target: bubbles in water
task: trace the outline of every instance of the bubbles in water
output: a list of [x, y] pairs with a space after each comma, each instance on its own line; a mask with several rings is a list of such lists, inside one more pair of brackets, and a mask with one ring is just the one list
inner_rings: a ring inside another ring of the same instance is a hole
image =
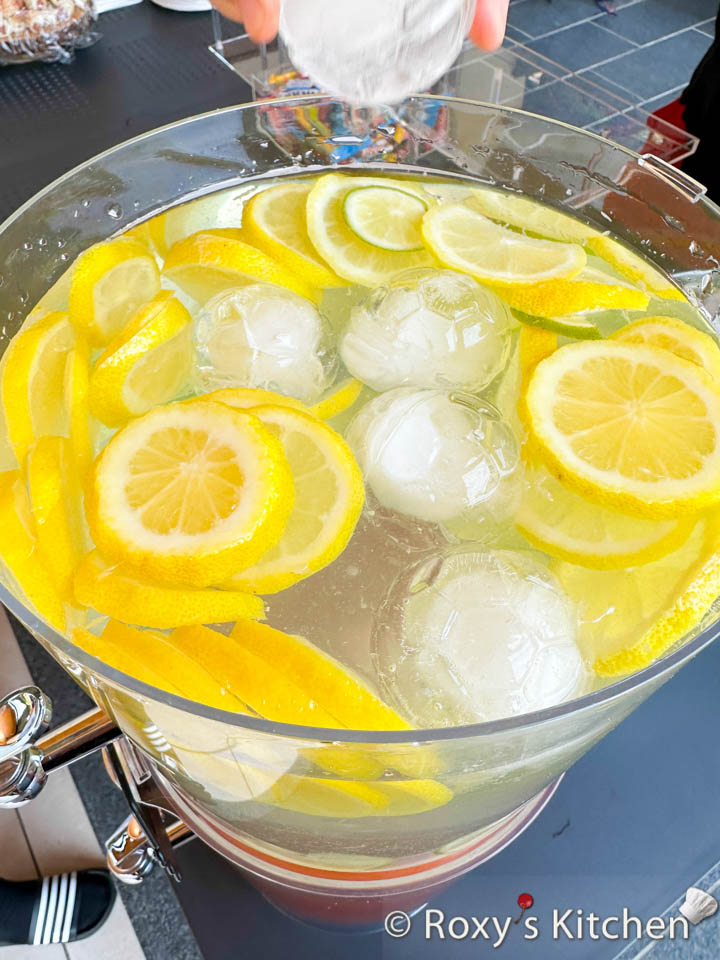
[[374, 640], [374, 654], [386, 694], [409, 714], [417, 725], [448, 725], [494, 720], [556, 705], [585, 691], [589, 680], [576, 640], [575, 609], [552, 574], [527, 553], [503, 550], [481, 552], [455, 549], [427, 558], [404, 573], [391, 589], [379, 613]]
[[122, 209], [120, 205], [116, 203], [112, 203], [107, 205], [105, 209], [106, 214], [110, 217], [114, 219], [120, 219], [123, 213]]
[[432, 523], [446, 523], [476, 509], [487, 508], [504, 479], [516, 468], [519, 457], [517, 442], [512, 431], [492, 406], [473, 396], [432, 390], [416, 391], [409, 388], [399, 388], [376, 397], [361, 410], [350, 426], [348, 440], [358, 459], [367, 482], [378, 501], [386, 508]]
[[486, 387], [505, 365], [510, 347], [513, 322], [509, 309], [494, 293], [478, 284], [471, 278], [449, 270], [414, 270], [401, 275], [390, 286], [378, 288], [363, 302], [352, 309], [348, 326], [340, 345], [341, 356], [349, 372], [378, 392], [405, 385], [474, 391]]
[[227, 387], [258, 387], [277, 391], [309, 403], [316, 402], [333, 380], [337, 363], [335, 356], [327, 347], [326, 325], [323, 317], [310, 301], [290, 291], [273, 285], [259, 283], [228, 290], [211, 299], [197, 318], [195, 333], [197, 352], [196, 378], [201, 392]]

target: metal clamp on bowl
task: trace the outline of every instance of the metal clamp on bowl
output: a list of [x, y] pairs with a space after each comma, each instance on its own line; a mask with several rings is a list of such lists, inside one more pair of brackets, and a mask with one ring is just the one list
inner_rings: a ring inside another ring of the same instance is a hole
[[52, 702], [38, 687], [28, 686], [15, 691], [0, 701], [0, 807], [17, 807], [32, 800], [42, 789], [49, 773], [91, 753], [121, 736], [120, 730], [102, 709], [97, 707], [59, 727], [49, 730], [52, 713]]

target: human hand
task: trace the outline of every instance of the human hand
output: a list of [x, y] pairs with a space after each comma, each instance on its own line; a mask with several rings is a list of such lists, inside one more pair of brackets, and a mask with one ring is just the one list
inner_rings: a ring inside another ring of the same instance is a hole
[[[279, 18], [280, 0], [211, 0], [221, 14], [231, 19], [243, 22], [249, 36], [256, 43], [268, 42], [273, 39], [277, 32]], [[470, 33], [470, 39], [482, 49], [493, 50], [500, 46], [504, 37], [509, 0], [477, 0], [473, 23]]]

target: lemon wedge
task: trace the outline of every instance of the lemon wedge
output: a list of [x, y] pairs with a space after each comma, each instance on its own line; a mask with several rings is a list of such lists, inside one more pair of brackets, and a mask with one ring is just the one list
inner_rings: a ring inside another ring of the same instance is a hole
[[427, 200], [417, 194], [391, 186], [360, 186], [346, 193], [343, 202], [343, 215], [348, 226], [356, 236], [370, 245], [384, 250], [410, 252], [424, 249], [421, 231], [422, 219], [429, 206]]
[[331, 714], [320, 705], [314, 695], [299, 687], [288, 678], [283, 664], [268, 662], [222, 634], [204, 626], [186, 626], [175, 629], [170, 638], [174, 647], [199, 664], [219, 681], [225, 688], [259, 715], [276, 722], [335, 728], [342, 726]]
[[89, 248], [78, 257], [74, 265], [68, 298], [68, 309], [71, 322], [87, 339], [92, 346], [103, 347], [118, 334], [138, 307], [154, 297], [160, 287], [159, 272], [154, 258], [143, 244], [134, 239], [121, 237]]
[[254, 565], [236, 574], [224, 585], [235, 589], [265, 594], [278, 592], [330, 564], [344, 549], [354, 530], [364, 503], [364, 489], [362, 475], [353, 455], [343, 438], [328, 426], [310, 415], [285, 406], [264, 405], [253, 408], [251, 413], [280, 439], [291, 469], [295, 491], [295, 505], [281, 539]]
[[244, 241], [239, 230], [225, 229], [212, 231], [201, 231], [175, 243], [168, 252], [163, 268], [163, 274], [199, 302], [204, 303], [216, 294], [231, 287], [258, 281], [269, 282], [288, 289], [315, 302], [319, 299], [314, 289], [301, 277], [280, 264], [262, 251]]
[[87, 472], [92, 461], [95, 436], [94, 424], [90, 417], [89, 407], [90, 354], [87, 342], [81, 337], [77, 337], [74, 345], [67, 354], [63, 385], [65, 410], [67, 418], [67, 434], [76, 459], [79, 474], [82, 478]]
[[[262, 661], [271, 669], [281, 663], [283, 678], [316, 702], [334, 720], [330, 725], [362, 730], [410, 730], [412, 726], [393, 709], [384, 703], [359, 677], [302, 637], [288, 634], [263, 624], [243, 620], [234, 627], [231, 636], [244, 651]], [[361, 755], [346, 746], [337, 748], [331, 759], [333, 769], [341, 774], [343, 761], [349, 754], [349, 762], [359, 768], [362, 761], [380, 763], [382, 768], [391, 767], [410, 777], [435, 776], [441, 768], [441, 760], [431, 748], [416, 744], [410, 744], [405, 748], [401, 745], [372, 752], [366, 751]], [[327, 748], [305, 751], [308, 758], [329, 769]], [[248, 676], [247, 684], [254, 684], [255, 680]]]
[[346, 282], [331, 270], [319, 256], [313, 246], [308, 233], [306, 215], [306, 202], [313, 185], [308, 182], [292, 182], [263, 189], [252, 197], [245, 207], [242, 222], [248, 241], [303, 278], [312, 286], [319, 288], [345, 286]]
[[720, 558], [717, 553], [718, 535], [717, 518], [698, 520], [685, 542], [661, 559], [628, 569], [596, 571], [561, 561], [555, 561], [550, 565], [565, 590], [577, 605], [580, 623], [579, 642], [586, 657], [592, 662], [597, 673], [605, 677], [619, 676], [643, 668], [665, 652], [701, 621], [720, 592]]
[[88, 520], [94, 542], [109, 561], [122, 562], [139, 578], [198, 588], [227, 580], [232, 573], [257, 561], [281, 538], [294, 503], [293, 477], [279, 440], [255, 417], [222, 404], [200, 401], [162, 406], [130, 422], [113, 436], [95, 463], [86, 499]]
[[164, 258], [172, 245], [194, 233], [204, 230], [223, 228], [239, 228], [242, 220], [244, 202], [253, 186], [244, 185], [237, 188], [221, 190], [172, 207], [143, 222], [124, 235], [132, 234]]
[[22, 465], [30, 445], [40, 436], [61, 433], [64, 427], [64, 410], [62, 402], [68, 356], [76, 341], [76, 335], [66, 313], [52, 312], [31, 326], [22, 330], [13, 338], [3, 357], [0, 391], [7, 433], [18, 463]]
[[198, 399], [208, 401], [222, 403], [239, 410], [247, 410], [257, 406], [269, 404], [280, 406], [285, 406], [300, 410], [307, 413], [309, 409], [300, 401], [292, 397], [261, 388], [243, 387], [236, 388], [222, 388], [200, 396], [191, 398], [186, 402], [191, 403]]
[[314, 817], [353, 818], [404, 816], [422, 813], [447, 804], [453, 797], [452, 791], [445, 785], [433, 780], [384, 781], [364, 783], [342, 780], [302, 777], [286, 773], [269, 786], [268, 793], [260, 800], [282, 808]]
[[43, 560], [39, 555], [33, 520], [25, 483], [19, 470], [0, 473], [0, 560], [31, 605], [52, 626], [61, 633], [65, 632], [66, 622], [63, 601], [54, 585], [50, 570], [45, 567]]
[[164, 635], [148, 630], [140, 630], [120, 622], [110, 620], [99, 637], [84, 629], [74, 629], [72, 636], [73, 642], [86, 652], [117, 670], [152, 686], [212, 707], [233, 712], [245, 712], [245, 706], [223, 688], [220, 683], [197, 662], [188, 658]]
[[524, 231], [531, 235], [556, 241], [584, 244], [597, 232], [572, 216], [545, 205], [509, 191], [481, 188], [475, 188], [464, 200], [467, 205], [484, 216], [498, 223]]
[[75, 600], [80, 604], [120, 621], [140, 626], [165, 629], [191, 624], [225, 623], [248, 617], [261, 619], [265, 613], [263, 601], [258, 597], [247, 593], [209, 589], [172, 588], [141, 581], [124, 570], [122, 566], [108, 567], [96, 551], [92, 551], [81, 560], [75, 571], [73, 583]]
[[637, 343], [646, 344], [668, 350], [676, 355], [701, 367], [713, 378], [720, 381], [720, 348], [713, 337], [674, 317], [666, 316], [654, 316], [639, 319], [624, 326], [611, 335], [611, 339], [626, 343]]
[[426, 193], [410, 182], [394, 181], [387, 178], [358, 177], [332, 173], [323, 175], [316, 180], [307, 198], [306, 212], [308, 233], [315, 250], [339, 276], [351, 283], [372, 287], [380, 285], [402, 270], [432, 265], [432, 257], [424, 250], [405, 251], [384, 249], [366, 242], [350, 229], [344, 215], [345, 198], [351, 191], [365, 187], [397, 188], [426, 202]]
[[654, 518], [670, 518], [710, 506], [720, 498], [720, 387], [698, 366], [657, 347], [613, 341], [584, 341], [563, 346], [535, 368], [525, 397], [532, 435], [551, 471], [570, 488], [596, 502], [624, 511]]
[[644, 310], [650, 301], [643, 291], [608, 279], [607, 275], [591, 268], [587, 268], [573, 279], [559, 278], [551, 282], [540, 282], [535, 284], [497, 287], [496, 293], [512, 307], [534, 318], [548, 318], [554, 321], [554, 331], [567, 336], [578, 336], [572, 326], [591, 325], [597, 331], [591, 317], [574, 317], [570, 315], [591, 311], [613, 309]]
[[313, 697], [335, 720], [335, 725], [359, 730], [409, 730], [412, 726], [394, 710], [384, 703], [352, 672], [302, 637], [288, 634], [264, 624], [249, 621], [236, 624], [230, 635], [240, 648], [281, 671], [284, 677]]
[[335, 386], [323, 397], [309, 409], [312, 414], [322, 420], [329, 420], [347, 411], [358, 399], [363, 389], [362, 382], [354, 378], [347, 378]]
[[596, 234], [587, 240], [586, 244], [589, 249], [608, 263], [616, 270], [635, 284], [639, 284], [648, 292], [662, 298], [683, 301], [687, 300], [681, 291], [670, 282], [662, 272], [650, 264], [629, 248], [608, 236]]
[[659, 521], [620, 513], [584, 499], [566, 488], [542, 466], [527, 467], [526, 483], [515, 519], [519, 531], [535, 546], [553, 556], [593, 569], [617, 569], [630, 567], [656, 560], [675, 549], [688, 537], [694, 522], [689, 519]]
[[31, 447], [26, 460], [26, 469], [30, 506], [34, 521], [39, 554], [46, 568], [52, 571], [53, 581], [59, 594], [64, 601], [72, 600], [72, 576], [86, 542], [81, 511], [81, 488], [75, 455], [69, 440], [63, 437], [47, 436], [41, 438]]
[[175, 398], [187, 382], [192, 368], [192, 317], [184, 306], [168, 291], [162, 290], [148, 303], [139, 308], [123, 331], [111, 342], [95, 364], [90, 384], [90, 410], [95, 417], [107, 426], [118, 426], [125, 422]]
[[[423, 218], [422, 232], [427, 246], [445, 266], [467, 273], [484, 282], [503, 287], [514, 284], [530, 285], [570, 278], [578, 274], [586, 264], [586, 255], [581, 245], [555, 242], [531, 238], [500, 226], [463, 203], [432, 206]], [[530, 314], [539, 312], [517, 304]]]

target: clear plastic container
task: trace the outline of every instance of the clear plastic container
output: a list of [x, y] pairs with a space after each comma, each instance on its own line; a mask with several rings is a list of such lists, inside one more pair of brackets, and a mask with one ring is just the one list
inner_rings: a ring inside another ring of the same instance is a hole
[[[0, 598], [120, 726], [151, 763], [179, 816], [213, 847], [239, 865], [270, 898], [285, 909], [318, 923], [364, 925], [379, 921], [392, 903], [408, 910], [511, 840], [538, 812], [562, 773], [720, 632], [715, 612], [684, 643], [641, 672], [560, 705], [507, 719], [459, 727], [384, 733], [290, 726], [209, 708], [154, 689], [99, 662], [53, 631], [4, 586]], [[702, 189], [671, 168], [566, 125], [509, 109], [459, 100], [419, 97], [406, 102], [401, 115], [374, 118], [389, 143], [383, 160], [356, 152], [343, 168], [387, 169], [476, 180], [539, 198], [629, 242], [668, 275], [712, 321], [718, 294], [718, 209], [704, 198]], [[343, 103], [317, 97], [229, 108], [176, 123], [118, 146], [70, 172], [30, 200], [0, 228], [0, 353], [27, 315], [83, 249], [186, 199], [258, 178], [320, 171], [331, 164], [326, 150], [316, 148], [357, 129], [358, 115]], [[382, 803], [357, 802], [336, 782], [340, 762], [360, 759], [381, 770]], [[339, 644], [351, 641], [369, 648], [369, 622], [348, 609], [339, 615], [335, 626]], [[426, 810], [398, 783], [397, 771], [438, 785], [444, 801]], [[370, 577], [384, 578], [368, 556], [355, 559]], [[40, 306], [62, 306], [63, 281]], [[291, 153], [280, 149], [268, 131], [297, 146]]]

